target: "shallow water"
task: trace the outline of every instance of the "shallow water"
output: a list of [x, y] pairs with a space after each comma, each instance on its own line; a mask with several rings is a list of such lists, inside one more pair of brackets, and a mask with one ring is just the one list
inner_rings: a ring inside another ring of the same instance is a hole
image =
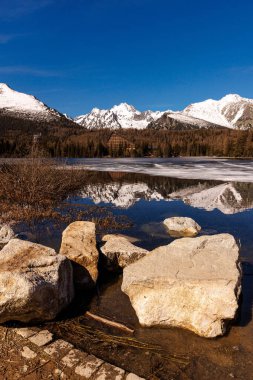
[[[127, 296], [122, 293], [120, 289], [122, 278], [101, 278], [96, 292], [92, 298], [87, 301], [85, 293], [79, 295], [69, 313], [62, 316], [61, 320], [46, 326], [60, 336], [64, 337], [78, 346], [114, 364], [148, 378], [159, 379], [252, 379], [253, 329], [252, 315], [253, 295], [253, 184], [247, 183], [177, 179], [173, 178], [136, 174], [109, 172], [103, 173], [89, 172], [86, 183], [80, 193], [68, 200], [70, 207], [85, 207], [94, 204], [108, 208], [116, 215], [122, 214], [128, 216], [133, 222], [133, 226], [126, 230], [117, 231], [134, 237], [138, 240], [135, 244], [150, 249], [172, 241], [161, 223], [168, 216], [191, 216], [203, 227], [201, 234], [211, 234], [225, 232], [232, 233], [241, 245], [241, 258], [243, 269], [243, 292], [237, 320], [233, 323], [226, 337], [210, 340], [201, 338], [190, 332], [175, 328], [166, 329], [154, 328], [141, 328]], [[92, 312], [126, 324], [134, 329], [134, 335], [130, 337], [123, 332], [93, 321], [83, 315], [88, 308]], [[56, 239], [43, 237], [43, 243], [54, 246], [59, 246], [61, 230]]]
[[[80, 192], [67, 200], [68, 207], [84, 209], [89, 205], [103, 206], [115, 215], [125, 215], [133, 221], [133, 227], [116, 231], [136, 238], [136, 245], [150, 249], [167, 244], [172, 241], [162, 223], [165, 218], [172, 216], [189, 216], [196, 220], [202, 227], [201, 235], [227, 232], [233, 234], [241, 246], [241, 259], [243, 270], [243, 292], [237, 320], [233, 323], [226, 337], [211, 340], [202, 338], [190, 332], [175, 328], [166, 329], [152, 328], [141, 328], [127, 296], [122, 293], [120, 288], [122, 277], [101, 277], [96, 291], [91, 299], [87, 299], [86, 294], [79, 295], [70, 311], [62, 316], [58, 322], [46, 325], [51, 330], [82, 348], [114, 364], [148, 378], [157, 379], [253, 379], [252, 366], [253, 342], [253, 323], [252, 319], [253, 297], [253, 183], [191, 179], [179, 179], [167, 177], [123, 172], [100, 172], [88, 171], [86, 182]], [[58, 249], [62, 230], [65, 226], [54, 225], [45, 223], [39, 226], [40, 234], [29, 238]], [[132, 336], [89, 319], [84, 316], [87, 307], [92, 312], [123, 323], [133, 328], [135, 332]], [[244, 163], [249, 176], [250, 163]], [[102, 234], [98, 234], [99, 242]]]

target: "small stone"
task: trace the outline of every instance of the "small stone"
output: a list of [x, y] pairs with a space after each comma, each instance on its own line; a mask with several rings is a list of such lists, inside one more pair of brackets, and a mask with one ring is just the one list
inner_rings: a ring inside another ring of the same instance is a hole
[[61, 339], [59, 339], [44, 348], [44, 352], [45, 352], [49, 355], [59, 359], [60, 358], [62, 357], [73, 348], [73, 345]]
[[39, 329], [20, 328], [18, 328], [14, 330], [16, 333], [24, 338], [29, 338], [39, 332]]
[[193, 237], [197, 236], [201, 229], [200, 225], [193, 220], [192, 218], [184, 217], [172, 217], [164, 220], [163, 224], [167, 227], [169, 234], [173, 237]]
[[87, 379], [89, 379], [98, 369], [104, 362], [101, 360], [92, 355], [88, 355], [82, 363], [76, 367], [75, 372], [78, 375]]
[[126, 377], [126, 379], [124, 380], [145, 380], [145, 379], [138, 376], [132, 373], [129, 373]]
[[67, 380], [68, 378], [65, 374], [64, 372], [57, 368], [54, 370], [54, 373], [57, 377], [57, 379]]
[[96, 374], [96, 380], [109, 380], [107, 379], [114, 380], [123, 380], [124, 378], [125, 372], [124, 370], [120, 368], [107, 363], [104, 363], [99, 369], [97, 373]]
[[24, 346], [22, 351], [21, 353], [22, 357], [26, 358], [27, 359], [33, 359], [38, 355], [35, 352], [28, 347], [26, 346]]
[[22, 369], [23, 372], [26, 373], [28, 369], [28, 366], [26, 365], [24, 365]]
[[47, 330], [43, 330], [29, 338], [30, 341], [36, 345], [40, 347], [45, 345], [49, 343], [53, 340], [53, 335]]
[[83, 358], [86, 356], [88, 356], [88, 354], [83, 353], [80, 351], [76, 349], [72, 349], [67, 355], [62, 358], [62, 363], [66, 366], [70, 368], [71, 368], [76, 365], [80, 362], [81, 358]]

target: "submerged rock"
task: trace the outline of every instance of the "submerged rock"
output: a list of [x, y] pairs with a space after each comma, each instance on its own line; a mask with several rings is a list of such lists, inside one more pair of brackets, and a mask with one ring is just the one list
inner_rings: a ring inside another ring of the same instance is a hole
[[102, 253], [106, 256], [107, 260], [107, 265], [110, 269], [115, 270], [119, 268], [123, 268], [145, 256], [150, 252], [142, 248], [136, 246], [129, 241], [128, 237], [125, 237], [117, 235], [105, 235], [102, 240], [107, 242], [101, 248]]
[[57, 255], [53, 249], [37, 244], [17, 239], [13, 239], [0, 251], [0, 323], [12, 320], [22, 321], [23, 322], [52, 320], [56, 317], [58, 313], [68, 306], [74, 296], [72, 269], [70, 261], [61, 255]]
[[16, 236], [15, 235], [12, 229], [9, 225], [5, 224], [1, 225], [0, 226], [0, 247], [5, 245], [6, 244], [12, 239]]
[[90, 287], [95, 285], [98, 275], [98, 271], [97, 267], [99, 254], [96, 245], [96, 240], [95, 225], [93, 222], [81, 221], [77, 221], [70, 224], [63, 232], [60, 254], [64, 255], [72, 261], [73, 267], [74, 282], [79, 287]]
[[163, 224], [167, 227], [169, 234], [173, 237], [195, 237], [201, 230], [201, 228], [198, 223], [196, 223], [193, 219], [186, 217], [172, 217], [164, 220]]
[[238, 306], [238, 299], [241, 289], [241, 273], [239, 261], [239, 250], [234, 237], [226, 233], [212, 236], [204, 236], [196, 238], [184, 238], [177, 240], [166, 246], [157, 248], [144, 258], [124, 269], [123, 276], [122, 290], [128, 295], [141, 325], [146, 326], [174, 326], [188, 329], [203, 337], [216, 337], [225, 333], [227, 322], [235, 317]]

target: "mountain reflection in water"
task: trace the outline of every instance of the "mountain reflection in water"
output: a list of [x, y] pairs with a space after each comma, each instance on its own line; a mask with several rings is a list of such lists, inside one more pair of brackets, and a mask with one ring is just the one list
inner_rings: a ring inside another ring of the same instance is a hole
[[193, 180], [185, 179], [179, 179], [164, 177], [156, 177], [140, 174], [121, 173], [113, 172], [87, 172], [87, 183], [78, 196], [84, 198], [89, 198], [96, 204], [111, 204], [122, 209], [128, 209], [140, 200], [151, 201], [169, 201], [179, 199], [183, 201], [184, 203], [196, 208], [201, 208], [210, 211], [216, 209], [220, 210], [223, 214], [233, 214], [253, 208], [253, 183], [227, 182]]

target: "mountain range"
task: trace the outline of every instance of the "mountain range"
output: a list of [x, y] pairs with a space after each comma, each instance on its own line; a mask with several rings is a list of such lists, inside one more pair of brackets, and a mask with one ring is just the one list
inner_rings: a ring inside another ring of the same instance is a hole
[[26, 120], [49, 125], [66, 126], [81, 126], [87, 129], [98, 129], [109, 128], [115, 130], [130, 128], [141, 129], [147, 128], [173, 130], [208, 128], [221, 128], [244, 129], [253, 128], [253, 100], [245, 98], [235, 94], [227, 95], [219, 100], [214, 100], [210, 99], [202, 102], [191, 104], [181, 111], [153, 111], [149, 110], [145, 111], [139, 111], [133, 106], [126, 103], [122, 103], [106, 110], [95, 108], [89, 113], [72, 119], [54, 109], [49, 107], [33, 96], [18, 92], [12, 89], [4, 83], [0, 83], [0, 126], [5, 118], [14, 118], [18, 120]]

